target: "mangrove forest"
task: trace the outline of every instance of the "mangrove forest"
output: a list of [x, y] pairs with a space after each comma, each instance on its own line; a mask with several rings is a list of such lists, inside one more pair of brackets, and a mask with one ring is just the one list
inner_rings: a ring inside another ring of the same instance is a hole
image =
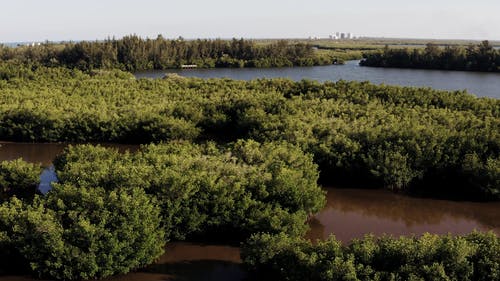
[[441, 47], [432, 43], [427, 44], [425, 48], [388, 48], [387, 46], [382, 50], [365, 54], [365, 58], [359, 64], [363, 66], [426, 69], [454, 70], [465, 71], [500, 72], [500, 50], [496, 50], [488, 41], [484, 41], [476, 45], [460, 46], [449, 46]]
[[[500, 99], [479, 98], [464, 91], [441, 91], [428, 88], [403, 87], [344, 81], [322, 83], [310, 80], [258, 79], [249, 81], [189, 78], [169, 74], [163, 79], [137, 79], [126, 70], [163, 69], [193, 62], [205, 67], [311, 65], [333, 62], [318, 60], [311, 46], [301, 44], [256, 45], [250, 41], [140, 39], [132, 36], [119, 40], [71, 43], [63, 46], [43, 45], [38, 48], [0, 49], [0, 140], [19, 142], [60, 142], [69, 144], [53, 162], [58, 181], [51, 184], [51, 190], [43, 195], [38, 189], [42, 167], [19, 159], [0, 162], [0, 274], [31, 274], [40, 279], [69, 280], [99, 279], [135, 271], [157, 262], [170, 241], [222, 241], [242, 246], [242, 261], [255, 280], [472, 280], [500, 280], [500, 239], [496, 234], [475, 232], [460, 236], [427, 234], [417, 237], [366, 236], [343, 245], [335, 237], [314, 242], [305, 239], [311, 217], [326, 205], [325, 192], [320, 185], [360, 185], [383, 188], [408, 195], [461, 200], [500, 201]], [[138, 151], [123, 151], [105, 146], [106, 143], [140, 144]]]

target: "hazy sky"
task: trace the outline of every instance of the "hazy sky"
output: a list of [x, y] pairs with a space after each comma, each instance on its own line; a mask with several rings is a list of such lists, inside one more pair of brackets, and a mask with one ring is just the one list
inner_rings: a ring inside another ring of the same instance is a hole
[[317, 36], [325, 37], [336, 31], [352, 32], [358, 35], [382, 37], [469, 39], [500, 40], [500, 0], [379, 0], [375, 1], [371, 0], [249, 0], [245, 1], [233, 0], [118, 0], [0, 0], [0, 42], [58, 40], [103, 39], [108, 36], [121, 36], [134, 33], [142, 36], [155, 37], [159, 33], [168, 38], [182, 36], [186, 38], [230, 38], [234, 37], [257, 38], [281, 38]]

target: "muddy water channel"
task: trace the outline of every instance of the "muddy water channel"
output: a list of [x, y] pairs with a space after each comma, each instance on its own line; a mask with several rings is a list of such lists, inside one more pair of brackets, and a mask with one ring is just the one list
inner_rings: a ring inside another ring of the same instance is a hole
[[[347, 242], [354, 238], [358, 238], [368, 233], [377, 235], [386, 234], [398, 235], [421, 234], [425, 232], [444, 234], [448, 233], [463, 234], [474, 230], [493, 231], [500, 235], [500, 202], [488, 203], [460, 202], [440, 200], [413, 198], [378, 189], [350, 189], [324, 188], [327, 192], [327, 206], [310, 221], [311, 229], [307, 236], [312, 239], [322, 239], [334, 234], [340, 241]], [[172, 242], [167, 245], [165, 255], [154, 265], [140, 271], [107, 279], [120, 281], [151, 280], [180, 280], [184, 281], [213, 280], [243, 280], [246, 275], [241, 265], [238, 247], [226, 245], [216, 245], [182, 242]], [[26, 161], [41, 163], [47, 168], [42, 175], [41, 189], [47, 191], [51, 181], [56, 179], [50, 162], [65, 148], [66, 144], [42, 144], [0, 143], [0, 160], [10, 160], [22, 157]], [[19, 281], [34, 280], [29, 277], [19, 276], [0, 276], [0, 281]], [[137, 150], [139, 146], [117, 145], [103, 145], [115, 147], [121, 150]]]

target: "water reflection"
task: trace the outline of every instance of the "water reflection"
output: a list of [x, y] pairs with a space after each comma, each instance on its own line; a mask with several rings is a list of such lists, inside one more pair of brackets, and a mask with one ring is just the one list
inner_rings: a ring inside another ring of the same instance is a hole
[[161, 78], [165, 76], [165, 73], [176, 73], [182, 76], [188, 77], [211, 78], [228, 78], [240, 80], [250, 80], [260, 78], [275, 78], [282, 77], [294, 80], [309, 79], [320, 81], [333, 81], [344, 80], [369, 81], [376, 84], [386, 84], [406, 86], [431, 87], [436, 89], [449, 90], [466, 90], [480, 97], [487, 97], [500, 98], [500, 73], [431, 70], [386, 68], [363, 67], [359, 66], [359, 61], [349, 61], [344, 65], [333, 65], [309, 67], [260, 68], [235, 68], [199, 69], [180, 70], [176, 69], [157, 71], [147, 71], [135, 73], [136, 78]]
[[43, 144], [25, 143], [0, 142], [0, 160], [12, 160], [20, 158], [28, 162], [35, 163], [40, 163], [42, 166], [47, 167], [51, 164], [55, 157], [60, 154], [67, 145], [68, 144], [48, 143]]
[[51, 187], [51, 184], [58, 181], [58, 179], [53, 165], [51, 165], [47, 168], [45, 168], [40, 176], [40, 183], [38, 187], [38, 190], [43, 194], [45, 194], [50, 191]]
[[229, 280], [233, 281], [243, 280], [245, 276], [241, 263], [239, 248], [229, 246], [196, 244], [176, 242], [168, 245], [166, 249], [166, 254], [155, 264], [141, 271], [111, 278], [108, 280], [119, 281], [160, 280], [199, 281], [203, 280], [212, 281], [222, 281]]
[[[7, 160], [12, 160], [20, 158], [28, 162], [41, 164], [44, 167], [50, 167], [54, 159], [70, 144], [64, 143], [28, 143], [6, 142], [0, 142], [0, 161]], [[125, 151], [127, 150], [133, 152], [138, 150], [140, 146], [138, 145], [114, 144], [108, 143], [98, 144], [104, 147], [112, 147], [117, 149], [120, 151]]]
[[339, 189], [327, 188], [327, 205], [311, 222], [311, 230], [308, 236], [313, 239], [325, 238], [334, 233], [338, 239], [347, 242], [353, 238], [363, 237], [367, 233], [401, 235], [415, 234], [419, 235], [426, 232], [441, 234], [451, 233], [456, 234], [463, 234], [468, 233], [475, 229], [485, 231], [494, 231], [500, 235], [500, 202], [485, 203], [465, 202], [414, 198], [400, 195], [384, 190], [346, 189]]

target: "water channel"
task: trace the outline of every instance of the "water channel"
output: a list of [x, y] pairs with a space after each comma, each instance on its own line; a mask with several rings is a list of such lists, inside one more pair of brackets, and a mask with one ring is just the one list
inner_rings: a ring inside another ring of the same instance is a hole
[[151, 71], [147, 71], [135, 73], [136, 78], [159, 78], [164, 77], [166, 73], [176, 73], [182, 76], [188, 77], [211, 78], [228, 78], [240, 80], [250, 80], [260, 78], [276, 78], [280, 77], [287, 78], [294, 80], [309, 79], [316, 80], [321, 82], [328, 81], [348, 80], [367, 81], [377, 84], [381, 84], [422, 87], [431, 87], [437, 89], [457, 91], [465, 90], [479, 97], [485, 97], [500, 98], [500, 73], [431, 70], [409, 69], [385, 68], [363, 67], [359, 66], [359, 61], [347, 61], [345, 65], [336, 65], [305, 67], [265, 68], [244, 68], [240, 69], [232, 68], [198, 69]]

